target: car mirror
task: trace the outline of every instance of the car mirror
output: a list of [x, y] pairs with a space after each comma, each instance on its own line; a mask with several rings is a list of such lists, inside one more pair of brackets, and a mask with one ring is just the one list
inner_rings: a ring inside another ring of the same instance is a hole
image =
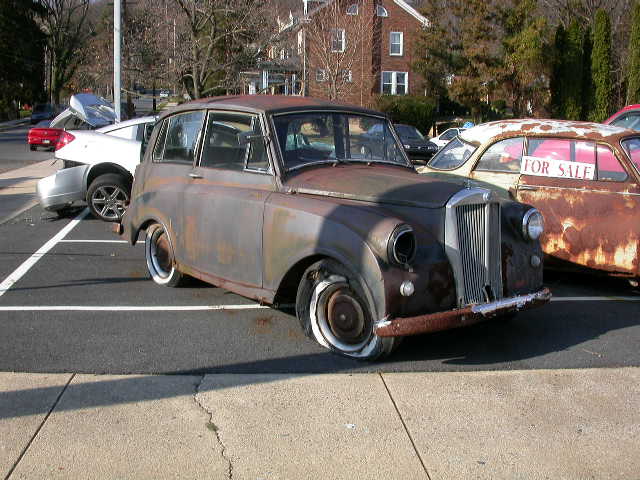
[[242, 132], [237, 134], [237, 141], [240, 146], [244, 146], [248, 145], [251, 141], [259, 139], [264, 139], [266, 135], [257, 134], [252, 131]]

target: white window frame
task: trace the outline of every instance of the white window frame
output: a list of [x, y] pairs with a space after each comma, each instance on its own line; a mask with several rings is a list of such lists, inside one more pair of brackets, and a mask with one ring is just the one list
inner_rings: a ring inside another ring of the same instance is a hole
[[[331, 30], [331, 52], [336, 53], [341, 53], [345, 51], [346, 39], [345, 29], [336, 28]], [[334, 42], [340, 46], [339, 50], [333, 47], [335, 47]]]
[[317, 69], [316, 72], [316, 82], [319, 83], [324, 82], [328, 80], [328, 77], [326, 69]]
[[341, 70], [341, 75], [343, 82], [351, 83], [352, 81], [352, 71], [350, 70]]
[[394, 71], [383, 71], [380, 78], [381, 82], [380, 83], [380, 92], [384, 95], [384, 73], [391, 73], [391, 95], [399, 95], [397, 92], [397, 88], [398, 84], [397, 79], [397, 74], [404, 74], [405, 81], [404, 86], [405, 84], [405, 93], [400, 95], [409, 95], [409, 77], [408, 72]]
[[[390, 32], [389, 54], [392, 56], [402, 56], [403, 54], [403, 32], [392, 32], [394, 31]], [[399, 53], [394, 53], [393, 50], [393, 46], [395, 45], [399, 45]], [[393, 40], [394, 35], [399, 35], [399, 43], [394, 43]]]
[[354, 4], [356, 3], [352, 4], [347, 7], [346, 14], [349, 15], [357, 16], [359, 12], [358, 4]]
[[387, 9], [383, 6], [381, 5], [377, 5], [376, 8], [376, 15], [379, 17], [389, 17]]

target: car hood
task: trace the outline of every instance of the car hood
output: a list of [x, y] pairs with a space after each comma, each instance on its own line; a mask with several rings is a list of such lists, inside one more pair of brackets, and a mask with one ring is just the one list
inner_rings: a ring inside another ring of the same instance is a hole
[[413, 171], [399, 167], [376, 165], [359, 165], [347, 164], [334, 167], [323, 166], [304, 169], [294, 172], [284, 184], [285, 189], [293, 193], [318, 195], [376, 203], [400, 205], [428, 208], [442, 208], [452, 196], [465, 187], [455, 183], [426, 175], [420, 175]]

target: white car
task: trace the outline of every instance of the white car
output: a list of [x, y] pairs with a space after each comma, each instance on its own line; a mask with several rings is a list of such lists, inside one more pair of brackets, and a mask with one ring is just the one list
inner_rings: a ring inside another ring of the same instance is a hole
[[64, 167], [51, 176], [41, 179], [36, 186], [40, 203], [44, 209], [61, 213], [70, 207], [86, 203], [95, 216], [104, 221], [119, 221], [129, 203], [131, 187], [136, 166], [140, 163], [142, 148], [146, 143], [155, 123], [156, 117], [148, 116], [106, 126], [94, 131], [84, 130], [63, 131], [56, 146], [55, 159], [62, 161]]
[[430, 139], [431, 142], [436, 144], [439, 150], [443, 147], [448, 143], [460, 133], [467, 129], [464, 128], [449, 128], [439, 135]]

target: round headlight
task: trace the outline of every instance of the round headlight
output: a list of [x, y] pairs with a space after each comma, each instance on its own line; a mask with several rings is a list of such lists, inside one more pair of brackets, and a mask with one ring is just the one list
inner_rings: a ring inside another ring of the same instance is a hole
[[396, 227], [391, 236], [388, 243], [388, 257], [391, 262], [397, 265], [406, 265], [412, 261], [416, 252], [416, 242], [414, 233], [411, 226], [405, 224]]
[[544, 219], [541, 213], [537, 209], [533, 208], [526, 212], [524, 216], [522, 225], [523, 229], [523, 234], [526, 239], [537, 240], [541, 236], [544, 231]]

